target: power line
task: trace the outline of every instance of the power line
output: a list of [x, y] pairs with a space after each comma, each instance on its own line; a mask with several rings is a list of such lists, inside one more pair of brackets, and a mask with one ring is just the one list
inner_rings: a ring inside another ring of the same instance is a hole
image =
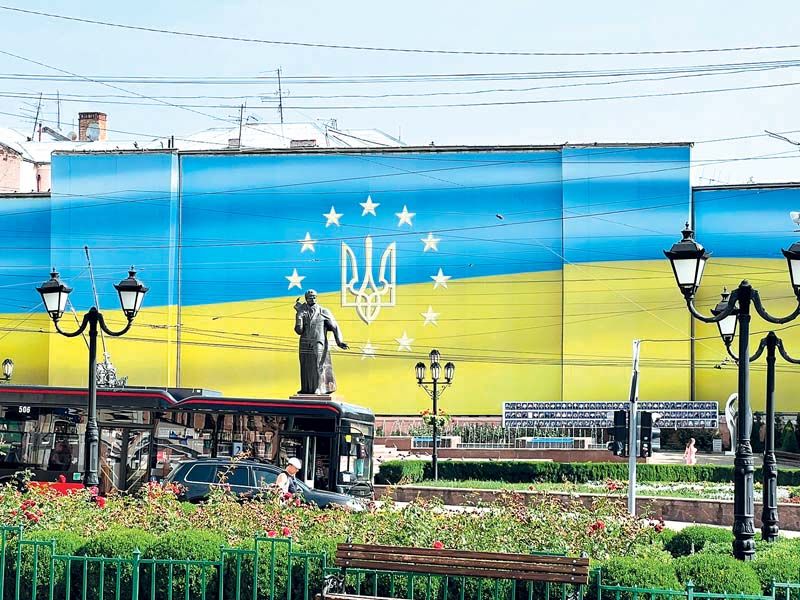
[[461, 50], [385, 47], [319, 43], [298, 41], [276, 40], [214, 34], [207, 34], [162, 28], [139, 26], [77, 17], [0, 5], [0, 9], [27, 14], [69, 21], [122, 29], [195, 38], [271, 45], [363, 51], [422, 54], [501, 56], [627, 56], [652, 55], [695, 54], [788, 49], [800, 48], [800, 44], [763, 45], [689, 49], [651, 50], [562, 52], [544, 51], [497, 51]]
[[377, 109], [446, 108], [483, 107], [528, 105], [574, 103], [653, 98], [684, 96], [765, 89], [784, 88], [798, 86], [800, 82], [784, 82], [782, 83], [742, 86], [673, 92], [663, 92], [644, 94], [636, 94], [575, 98], [497, 101], [427, 104], [397, 104], [385, 105], [381, 104], [367, 105], [313, 105], [287, 106], [284, 108], [302, 110], [354, 110]]

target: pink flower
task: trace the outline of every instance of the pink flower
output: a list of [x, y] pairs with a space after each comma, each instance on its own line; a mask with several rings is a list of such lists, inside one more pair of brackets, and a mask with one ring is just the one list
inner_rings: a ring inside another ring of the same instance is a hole
[[288, 492], [287, 492], [283, 494], [283, 498], [284, 500], [288, 500], [292, 498], [292, 494]]
[[433, 543], [432, 547], [435, 549], [439, 550], [444, 548], [444, 544], [441, 541], [437, 540]]
[[294, 504], [297, 507], [301, 506], [301, 500], [299, 497], [295, 499]]
[[285, 537], [291, 537], [291, 531], [289, 527], [285, 526], [284, 526], [281, 531], [281, 534]]
[[98, 496], [95, 499], [97, 506], [101, 509], [105, 508], [106, 504], [106, 498]]
[[65, 475], [62, 474], [58, 476], [58, 483], [66, 483], [67, 480], [66, 479]]
[[97, 486], [92, 486], [89, 488], [89, 492], [92, 497], [94, 497], [98, 496], [99, 492], [99, 490]]
[[277, 532], [275, 530], [271, 530], [267, 532], [267, 535], [269, 538], [273, 538], [277, 536]]

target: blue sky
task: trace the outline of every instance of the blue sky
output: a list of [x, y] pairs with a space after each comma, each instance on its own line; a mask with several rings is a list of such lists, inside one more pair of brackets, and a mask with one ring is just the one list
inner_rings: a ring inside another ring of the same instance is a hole
[[[796, 41], [797, 3], [789, 1], [771, 3], [769, 10], [750, 2], [600, 3], [574, 0], [568, 3], [497, 1], [490, 4], [448, 1], [388, 3], [309, 1], [299, 3], [245, 2], [55, 2], [7, 0], [11, 6], [138, 25], [259, 38], [366, 45], [457, 49], [550, 51], [645, 50], [786, 44]], [[577, 57], [501, 57], [398, 54], [261, 45], [191, 39], [107, 28], [0, 11], [3, 36], [0, 49], [82, 75], [251, 76], [271, 73], [280, 66], [285, 75], [343, 75], [609, 69], [795, 59], [800, 49], [663, 56]], [[800, 129], [800, 119], [795, 114], [800, 87], [786, 87], [693, 96], [537, 105], [447, 108], [333, 110], [312, 108], [286, 110], [287, 121], [336, 118], [341, 128], [380, 128], [412, 144], [529, 144], [570, 142], [693, 141], [761, 133], [765, 129], [785, 131]], [[775, 181], [797, 179], [800, 153], [784, 142], [763, 138], [726, 143], [698, 144], [693, 151], [695, 182]], [[503, 100], [580, 98], [800, 82], [797, 67], [755, 73], [445, 98]], [[113, 105], [87, 101], [61, 104], [67, 121], [80, 110], [105, 110], [112, 129], [163, 135], [180, 135], [223, 124], [216, 120], [178, 108]], [[287, 105], [308, 107], [317, 103], [353, 103], [340, 100], [300, 100], [295, 97], [312, 94], [399, 93], [474, 91], [488, 87], [533, 87], [543, 82], [501, 82], [382, 85], [286, 85]], [[133, 86], [122, 86], [149, 95], [273, 95], [274, 86]], [[50, 83], [6, 81], [4, 92], [96, 94], [122, 93], [94, 83]], [[0, 73], [54, 74], [50, 70], [0, 54]], [[251, 113], [265, 122], [276, 122], [278, 112], [251, 98]], [[19, 115], [24, 99], [0, 97], [0, 111]], [[26, 129], [30, 126], [23, 118], [0, 114], [0, 125]], [[204, 110], [222, 119], [234, 119], [238, 111], [223, 108]], [[372, 103], [439, 101], [436, 97], [362, 101]], [[55, 103], [45, 105], [45, 118], [54, 118]], [[746, 158], [770, 154], [767, 160], [713, 161]]]

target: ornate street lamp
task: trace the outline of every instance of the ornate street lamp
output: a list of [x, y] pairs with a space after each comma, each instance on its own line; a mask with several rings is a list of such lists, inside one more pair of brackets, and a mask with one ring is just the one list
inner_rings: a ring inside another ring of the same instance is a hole
[[419, 361], [415, 366], [415, 374], [418, 385], [424, 389], [432, 399], [433, 408], [432, 423], [432, 467], [434, 480], [438, 480], [438, 399], [441, 394], [452, 382], [456, 366], [450, 361], [444, 367], [444, 382], [441, 381], [442, 369], [440, 362], [441, 355], [438, 350], [434, 349], [429, 352], [431, 380], [425, 382], [426, 365]]
[[[737, 321], [736, 313], [731, 313], [717, 323], [718, 329], [721, 337], [728, 348], [736, 335]], [[730, 296], [727, 288], [723, 288], [720, 302], [711, 311], [715, 316], [723, 313], [727, 309]]]
[[796, 243], [788, 250], [782, 251], [787, 258], [793, 289], [799, 303], [794, 311], [785, 317], [774, 317], [767, 312], [757, 291], [745, 280], [730, 294], [723, 292], [723, 299], [712, 311], [713, 317], [703, 316], [694, 306], [694, 298], [699, 288], [706, 261], [710, 255], [694, 238], [694, 233], [687, 223], [680, 240], [664, 253], [670, 261], [677, 284], [686, 301], [687, 307], [692, 316], [703, 322], [716, 324], [729, 352], [732, 341], [736, 331], [736, 324], [729, 319], [735, 316], [739, 331], [739, 342], [738, 355], [750, 359], [738, 361], [738, 397], [737, 432], [734, 479], [734, 496], [733, 553], [736, 558], [750, 561], [755, 555], [754, 506], [754, 464], [750, 438], [752, 426], [752, 416], [749, 397], [749, 363], [761, 354], [749, 358], [749, 342], [751, 307], [766, 321], [777, 324], [788, 323], [800, 315], [800, 286], [795, 284], [795, 274], [800, 274], [800, 246]]
[[678, 285], [686, 300], [693, 298], [700, 284], [706, 262], [711, 255], [694, 239], [694, 233], [687, 222], [682, 232], [683, 236], [681, 240], [675, 243], [670, 250], [664, 252], [671, 264]]
[[64, 332], [58, 324], [65, 311], [68, 297], [73, 290], [60, 280], [58, 272], [53, 268], [51, 278], [36, 289], [40, 294], [45, 307], [59, 333], [67, 337], [75, 337], [81, 335], [88, 327], [89, 341], [88, 397], [88, 412], [85, 436], [85, 464], [84, 483], [86, 487], [98, 486], [99, 446], [99, 431], [97, 423], [97, 403], [96, 399], [97, 377], [97, 338], [99, 329], [111, 336], [117, 337], [125, 334], [130, 328], [141, 307], [144, 296], [148, 290], [135, 276], [137, 271], [132, 267], [127, 278], [114, 286], [118, 292], [122, 311], [128, 322], [120, 332], [109, 329], [98, 307], [94, 306], [84, 315], [80, 325], [74, 332]]
[[4, 381], [9, 381], [12, 377], [13, 373], [14, 365], [13, 359], [7, 358], [2, 362], [2, 373]]

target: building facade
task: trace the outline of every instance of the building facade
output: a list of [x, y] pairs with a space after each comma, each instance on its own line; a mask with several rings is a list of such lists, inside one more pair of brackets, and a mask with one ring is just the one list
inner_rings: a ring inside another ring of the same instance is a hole
[[[415, 414], [430, 402], [416, 386], [412, 367], [434, 347], [457, 365], [456, 381], [443, 400], [443, 407], [453, 414], [498, 415], [503, 401], [618, 400], [628, 397], [632, 339], [643, 339], [640, 390], [642, 400], [724, 400], [735, 388], [735, 368], [724, 363], [725, 352], [713, 326], [692, 325], [663, 253], [678, 237], [686, 219], [695, 219], [699, 239], [715, 252], [707, 271], [699, 304], [713, 307], [722, 288], [749, 276], [779, 311], [791, 303], [788, 274], [779, 250], [795, 240], [788, 212], [799, 190], [791, 185], [690, 189], [690, 144], [338, 149], [68, 153], [53, 155], [53, 197], [7, 201], [0, 206], [4, 222], [2, 271], [10, 287], [0, 286], [0, 312], [7, 331], [3, 351], [15, 360], [15, 379], [27, 383], [85, 385], [85, 349], [79, 340], [52, 335], [34, 288], [55, 265], [74, 290], [71, 298], [78, 313], [93, 303], [84, 250], [90, 248], [101, 308], [119, 325], [123, 324], [113, 286], [133, 263], [151, 290], [131, 334], [105, 341], [118, 371], [133, 385], [219, 388], [228, 395], [286, 397], [298, 391], [298, 341], [293, 329], [295, 300], [312, 287], [335, 316], [351, 349], [332, 353], [340, 395], [383, 414]], [[783, 411], [797, 410], [798, 376], [784, 367], [777, 388]], [[763, 370], [754, 368], [754, 390], [763, 382]], [[784, 336], [790, 349], [795, 335], [790, 329]], [[64, 327], [74, 325], [75, 315], [67, 313]]]

